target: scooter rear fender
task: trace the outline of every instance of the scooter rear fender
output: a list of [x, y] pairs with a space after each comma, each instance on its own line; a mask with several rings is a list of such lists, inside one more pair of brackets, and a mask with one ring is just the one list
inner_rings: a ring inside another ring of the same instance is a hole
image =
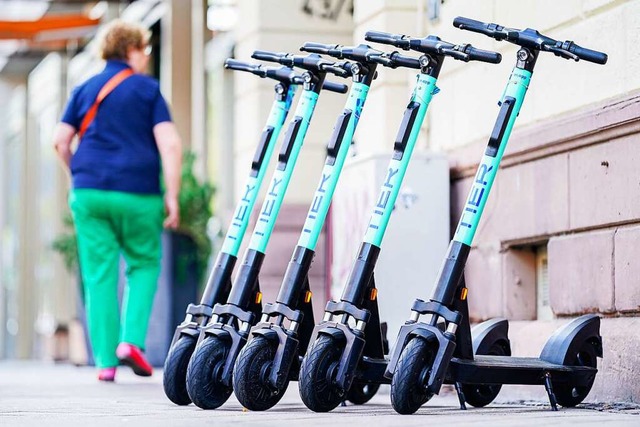
[[494, 318], [481, 323], [473, 327], [471, 332], [472, 334], [473, 354], [486, 355], [490, 355], [494, 344], [501, 346], [504, 351], [504, 355], [511, 356], [511, 351], [510, 342], [508, 338], [508, 320], [503, 318]]
[[582, 346], [586, 343], [593, 345], [597, 356], [603, 358], [602, 338], [599, 331], [600, 327], [600, 317], [593, 314], [588, 314], [579, 317], [558, 329], [554, 333], [547, 341], [540, 355], [540, 359], [553, 363], [563, 365], [572, 364], [574, 358]]

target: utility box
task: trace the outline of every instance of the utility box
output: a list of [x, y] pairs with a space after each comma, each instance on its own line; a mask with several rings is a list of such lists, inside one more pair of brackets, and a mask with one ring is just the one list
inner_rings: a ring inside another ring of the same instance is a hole
[[[415, 298], [428, 299], [430, 295], [450, 239], [449, 224], [449, 168], [447, 158], [442, 154], [423, 152], [414, 152], [385, 234], [374, 275], [377, 288], [381, 321], [388, 324], [387, 337], [391, 346], [394, 342], [400, 327], [409, 317], [411, 306]], [[349, 159], [345, 164], [341, 179], [333, 199], [331, 228], [332, 266], [331, 297], [335, 300], [339, 300], [368, 225], [374, 204], [379, 195], [380, 189], [388, 170], [390, 155], [381, 154]]]

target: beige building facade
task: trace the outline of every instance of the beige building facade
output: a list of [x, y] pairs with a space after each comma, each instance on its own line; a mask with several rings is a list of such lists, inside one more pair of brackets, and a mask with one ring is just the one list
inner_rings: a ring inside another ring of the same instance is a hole
[[[447, 61], [437, 82], [441, 91], [432, 101], [418, 144], [418, 153], [444, 153], [450, 161], [451, 228], [455, 227], [480, 158], [498, 112], [497, 104], [515, 61], [516, 46], [452, 27], [452, 19], [459, 15], [518, 28], [532, 27], [549, 36], [606, 52], [610, 59], [605, 66], [565, 60], [542, 52], [473, 246], [466, 271], [472, 321], [504, 316], [511, 320], [510, 338], [515, 355], [537, 356], [551, 332], [574, 316], [590, 312], [601, 314], [605, 353], [590, 400], [639, 401], [640, 289], [635, 258], [640, 236], [640, 204], [635, 150], [640, 112], [637, 101], [640, 87], [640, 45], [634, 42], [640, 29], [640, 1], [590, 1], [586, 0], [519, 2], [502, 0], [482, 1], [354, 0], [352, 18], [344, 9], [336, 21], [306, 14], [300, 5], [320, 2], [274, 1], [238, 2], [242, 24], [236, 31], [235, 58], [248, 59], [253, 48], [295, 52], [303, 41], [356, 44], [363, 42], [363, 34], [370, 29], [420, 36], [435, 34], [446, 40], [499, 51], [504, 56], [501, 65]], [[284, 271], [304, 215], [313, 194], [331, 124], [340, 107], [330, 94], [321, 97], [303, 158], [296, 172], [268, 255], [274, 279]], [[411, 71], [382, 69], [373, 87], [356, 134], [357, 157], [390, 152], [414, 77]], [[234, 164], [237, 178], [242, 175], [253, 148], [252, 136], [258, 135], [271, 100], [268, 84], [236, 75], [235, 90]], [[510, 396], [545, 398], [543, 388], [506, 387]], [[424, 291], [414, 297], [428, 297], [432, 284], [416, 276]], [[315, 275], [331, 286], [329, 269]], [[317, 139], [319, 129], [324, 129], [325, 140]], [[328, 239], [341, 239], [329, 229]], [[327, 10], [341, 2], [327, 2]], [[408, 314], [409, 306], [396, 308]], [[328, 253], [324, 259], [335, 262]]]

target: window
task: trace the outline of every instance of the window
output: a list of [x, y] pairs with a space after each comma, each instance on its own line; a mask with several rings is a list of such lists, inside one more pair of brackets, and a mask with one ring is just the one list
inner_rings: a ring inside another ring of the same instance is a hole
[[536, 289], [537, 311], [537, 320], [549, 320], [553, 319], [553, 314], [550, 303], [549, 294], [548, 265], [548, 254], [546, 244], [537, 247], [536, 254]]

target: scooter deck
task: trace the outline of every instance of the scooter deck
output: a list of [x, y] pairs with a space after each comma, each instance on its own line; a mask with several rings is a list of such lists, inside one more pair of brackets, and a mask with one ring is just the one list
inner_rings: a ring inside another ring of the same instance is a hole
[[526, 357], [498, 356], [490, 356], [476, 355], [473, 360], [469, 359], [453, 358], [450, 363], [447, 378], [449, 383], [454, 382], [482, 384], [522, 384], [541, 385], [545, 384], [545, 376], [551, 376], [554, 382], [567, 382], [576, 386], [587, 385], [595, 376], [597, 372], [596, 368], [580, 366], [568, 366], [551, 363], [538, 358]]
[[387, 367], [389, 361], [387, 356], [383, 359], [363, 356], [358, 366], [354, 382], [359, 383], [369, 383], [390, 384], [391, 380], [385, 377], [384, 373]]

